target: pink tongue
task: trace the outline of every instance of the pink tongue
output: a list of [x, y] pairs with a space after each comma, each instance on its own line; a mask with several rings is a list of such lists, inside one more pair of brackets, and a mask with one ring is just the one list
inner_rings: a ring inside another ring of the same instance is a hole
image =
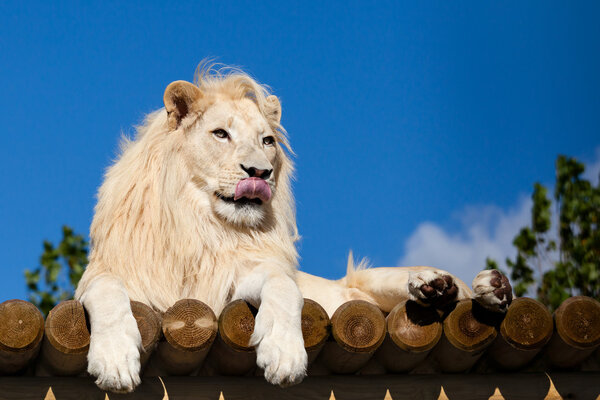
[[269, 186], [267, 182], [261, 178], [251, 177], [252, 178], [247, 178], [240, 181], [238, 183], [235, 190], [234, 200], [237, 200], [243, 197], [250, 199], [258, 198], [266, 203], [270, 199], [272, 194]]

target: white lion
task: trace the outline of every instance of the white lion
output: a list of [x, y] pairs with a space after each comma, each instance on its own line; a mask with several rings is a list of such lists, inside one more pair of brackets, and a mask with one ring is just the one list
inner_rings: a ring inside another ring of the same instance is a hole
[[[305, 376], [307, 356], [303, 346], [300, 320], [304, 296], [321, 303], [330, 315], [344, 302], [353, 299], [365, 299], [388, 311], [401, 300], [412, 298], [426, 304], [445, 303], [473, 296], [467, 286], [444, 271], [426, 267], [356, 269], [349, 265], [349, 274], [337, 282], [297, 272], [298, 255], [294, 244], [298, 237], [293, 198], [290, 187], [293, 165], [284, 148], [291, 152], [284, 130], [280, 124], [281, 108], [279, 100], [247, 75], [237, 70], [217, 71], [207, 68], [198, 74], [196, 84], [180, 81], [170, 83], [164, 94], [165, 108], [148, 115], [133, 141], [124, 140], [120, 157], [107, 172], [99, 193], [90, 233], [92, 244], [89, 264], [75, 294], [88, 311], [91, 327], [91, 341], [88, 356], [88, 371], [103, 390], [132, 391], [140, 382], [140, 335], [130, 308], [130, 299], [143, 302], [162, 312], [181, 298], [195, 298], [207, 303], [218, 315], [228, 302], [240, 298], [260, 305], [251, 342], [256, 345], [257, 363], [270, 383], [283, 385], [298, 383]], [[503, 308], [510, 300], [510, 287], [507, 280], [494, 272], [484, 271], [475, 279], [474, 286], [478, 299], [487, 307]]]

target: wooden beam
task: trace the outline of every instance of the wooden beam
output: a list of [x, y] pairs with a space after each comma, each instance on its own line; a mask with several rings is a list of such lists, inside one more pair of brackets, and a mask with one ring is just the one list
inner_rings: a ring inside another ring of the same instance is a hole
[[384, 400], [389, 390], [389, 397], [397, 400], [416, 399], [437, 400], [442, 390], [449, 400], [484, 400], [499, 394], [506, 399], [528, 400], [557, 397], [546, 397], [554, 387], [555, 393], [566, 399], [596, 399], [600, 394], [600, 373], [553, 373], [548, 376], [542, 373], [502, 374], [468, 375], [458, 374], [436, 375], [412, 375], [352, 376], [308, 377], [300, 384], [285, 389], [269, 384], [261, 377], [180, 377], [146, 378], [134, 393], [125, 395], [104, 392], [96, 387], [92, 378], [58, 377], [49, 378], [29, 377], [0, 377], [0, 398], [10, 400], [43, 400], [51, 388], [56, 400], [78, 400], [82, 399], [99, 400], [126, 398], [132, 400], [140, 399], [149, 400], [218, 400], [222, 395], [223, 400], [254, 399], [303, 400], [308, 399], [327, 400], [333, 397], [338, 400]]

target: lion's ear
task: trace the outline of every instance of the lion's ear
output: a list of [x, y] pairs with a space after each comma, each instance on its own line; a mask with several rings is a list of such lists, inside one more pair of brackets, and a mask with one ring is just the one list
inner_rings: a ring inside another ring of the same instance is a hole
[[281, 105], [279, 100], [275, 95], [271, 95], [266, 98], [265, 113], [266, 118], [273, 121], [278, 124], [280, 123], [281, 119]]
[[191, 83], [184, 81], [175, 81], [168, 85], [165, 91], [163, 101], [164, 99], [165, 108], [168, 114], [168, 124], [170, 130], [174, 130], [178, 127], [182, 120], [192, 108], [194, 103], [202, 97], [202, 92], [198, 87]]

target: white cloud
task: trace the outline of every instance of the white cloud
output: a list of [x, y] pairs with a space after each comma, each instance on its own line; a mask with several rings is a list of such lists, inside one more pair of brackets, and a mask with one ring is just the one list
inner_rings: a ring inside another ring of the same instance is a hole
[[[460, 278], [469, 285], [478, 272], [485, 267], [485, 258], [489, 257], [497, 261], [501, 267], [505, 268], [505, 261], [507, 257], [513, 258], [516, 254], [512, 241], [521, 228], [530, 224], [532, 202], [528, 195], [521, 195], [513, 209], [504, 210], [494, 205], [468, 206], [453, 216], [452, 220], [456, 222], [457, 229], [450, 231], [433, 222], [424, 222], [419, 225], [404, 244], [404, 254], [398, 262], [398, 266], [427, 265], [447, 270]], [[583, 176], [597, 186], [600, 169], [600, 146], [596, 151], [595, 160], [586, 164], [586, 170]], [[554, 188], [550, 187], [548, 195], [552, 196]], [[553, 217], [553, 227], [557, 223]]]
[[520, 228], [530, 223], [530, 216], [531, 200], [523, 196], [514, 209], [506, 211], [492, 205], [482, 206], [469, 206], [456, 215], [453, 219], [458, 221], [458, 229], [456, 233], [449, 232], [440, 226], [432, 222], [421, 223], [405, 243], [404, 255], [397, 264], [401, 266], [418, 265], [427, 265], [437, 267], [451, 272], [469, 284], [478, 272], [484, 268], [486, 257], [491, 257], [503, 265], [506, 257], [514, 257], [515, 251], [511, 241]]

